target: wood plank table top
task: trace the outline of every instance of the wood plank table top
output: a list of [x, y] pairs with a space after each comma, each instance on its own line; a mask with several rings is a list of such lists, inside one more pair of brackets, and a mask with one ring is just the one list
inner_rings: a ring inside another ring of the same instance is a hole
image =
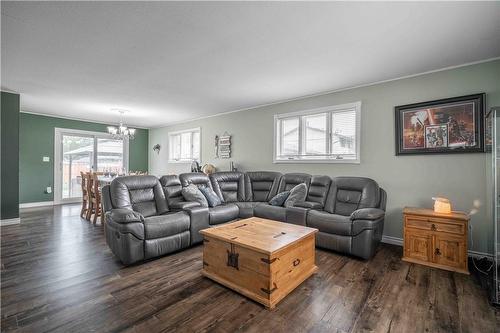
[[452, 211], [449, 213], [437, 213], [432, 209], [412, 207], [404, 207], [403, 212], [404, 214], [415, 215], [430, 217], [446, 218], [450, 219], [466, 221], [470, 220], [470, 216], [466, 213], [461, 211]]
[[266, 254], [271, 254], [288, 246], [318, 231], [317, 229], [304, 226], [295, 225], [257, 217], [252, 217], [235, 222], [199, 231], [205, 236], [212, 237], [251, 249]]

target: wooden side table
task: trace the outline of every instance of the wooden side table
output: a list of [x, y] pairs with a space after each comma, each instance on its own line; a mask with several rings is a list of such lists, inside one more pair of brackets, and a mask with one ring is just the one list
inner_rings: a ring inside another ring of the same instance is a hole
[[449, 214], [436, 213], [430, 209], [405, 207], [403, 211], [404, 221], [404, 247], [403, 260], [409, 262], [420, 264], [466, 274], [469, 274], [468, 269], [467, 246], [468, 224], [470, 219], [469, 215], [463, 212], [453, 212]]

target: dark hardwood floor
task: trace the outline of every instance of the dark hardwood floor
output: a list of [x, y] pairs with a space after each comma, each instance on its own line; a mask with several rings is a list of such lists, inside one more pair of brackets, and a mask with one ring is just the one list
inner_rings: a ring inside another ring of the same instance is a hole
[[123, 267], [114, 257], [104, 242], [102, 225], [94, 225], [80, 218], [78, 205], [24, 210], [21, 224], [1, 228], [1, 331], [43, 332], [47, 331], [70, 332], [193, 332], [202, 331], [225, 332], [366, 332], [499, 332], [500, 312], [488, 304], [485, 291], [469, 276], [406, 263], [400, 260], [402, 249], [396, 246], [383, 245], [371, 261], [362, 261], [326, 251], [317, 250], [317, 263], [320, 271], [296, 289], [271, 312], [259, 305], [201, 276], [202, 250], [200, 246], [131, 267]]

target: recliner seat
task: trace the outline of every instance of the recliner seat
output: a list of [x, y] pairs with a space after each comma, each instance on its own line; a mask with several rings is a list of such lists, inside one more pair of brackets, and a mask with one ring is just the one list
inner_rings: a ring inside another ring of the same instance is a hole
[[109, 193], [109, 200], [105, 203], [106, 219], [105, 228], [106, 240], [112, 251], [123, 263], [128, 264], [173, 252], [202, 241], [198, 231], [208, 227], [208, 209], [199, 207], [187, 208], [182, 211], [170, 212], [162, 187], [158, 179], [153, 176], [128, 176], [115, 179], [103, 193]]
[[367, 259], [375, 254], [376, 246], [381, 242], [385, 212], [385, 191], [379, 188], [378, 184], [371, 179], [359, 177], [337, 177], [332, 180], [323, 211], [313, 210], [308, 211], [306, 224], [319, 230], [316, 237], [316, 246], [350, 254]]

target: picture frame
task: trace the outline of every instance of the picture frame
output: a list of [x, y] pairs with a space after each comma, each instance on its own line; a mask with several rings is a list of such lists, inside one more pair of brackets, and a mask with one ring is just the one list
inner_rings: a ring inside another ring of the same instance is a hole
[[480, 93], [425, 102], [395, 106], [395, 125], [396, 155], [433, 154], [468, 153], [485, 152], [484, 109], [485, 93]]

